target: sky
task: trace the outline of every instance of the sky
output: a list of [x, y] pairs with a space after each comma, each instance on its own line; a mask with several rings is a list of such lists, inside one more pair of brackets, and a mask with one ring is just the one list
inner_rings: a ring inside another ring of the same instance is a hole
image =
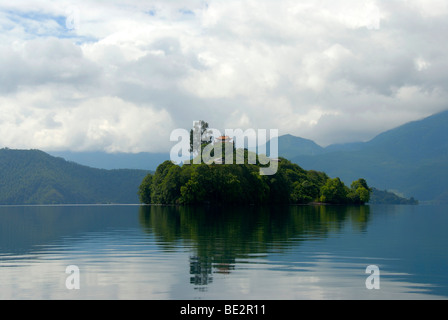
[[380, 133], [405, 123], [448, 109], [448, 2], [443, 0], [209, 0], [121, 1], [117, 0], [39, 1], [24, 0], [12, 1], [0, 0], [0, 147], [27, 149], [122, 152], [168, 152], [174, 143], [170, 141], [170, 133], [177, 128], [191, 129], [194, 120], [206, 120], [215, 129], [278, 129], [280, 135], [289, 134], [313, 140], [321, 145], [370, 140]]

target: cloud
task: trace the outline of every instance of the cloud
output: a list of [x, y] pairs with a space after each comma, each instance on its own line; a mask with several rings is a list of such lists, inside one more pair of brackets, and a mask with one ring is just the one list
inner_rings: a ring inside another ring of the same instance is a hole
[[59, 99], [54, 96], [53, 90], [43, 90], [39, 92], [22, 92], [5, 99], [0, 99], [0, 103], [7, 117], [2, 117], [0, 124], [0, 134], [3, 138], [3, 143], [21, 148], [32, 148], [37, 145], [47, 150], [64, 150], [69, 145], [73, 151], [98, 150], [110, 152], [123, 152], [164, 151], [165, 143], [160, 140], [160, 136], [169, 135], [172, 124], [171, 116], [164, 110], [159, 110], [147, 105], [138, 106], [127, 102], [115, 97], [85, 98], [73, 107], [67, 107], [63, 105], [53, 105]]
[[0, 63], [0, 67], [2, 71], [2, 76], [0, 79], [0, 91], [7, 92], [15, 91], [24, 86], [40, 86], [55, 83], [77, 87], [83, 85], [92, 85], [100, 72], [100, 66], [93, 63], [83, 57], [82, 50], [77, 46], [73, 44], [70, 40], [53, 38], [46, 38], [42, 39], [33, 39], [11, 47], [4, 46], [0, 47], [0, 53], [3, 58]]
[[148, 1], [115, 1], [101, 2], [86, 0], [74, 4], [69, 1], [15, 2], [0, 5], [0, 101], [1, 145], [12, 147], [30, 147], [52, 149], [127, 151], [168, 151], [171, 146], [168, 133], [175, 128], [190, 128], [194, 120], [202, 119], [221, 131], [227, 128], [278, 128], [281, 134], [289, 133], [316, 140], [320, 144], [365, 140], [406, 121], [418, 119], [446, 108], [448, 63], [446, 56], [447, 44], [443, 37], [448, 28], [448, 10], [444, 1], [394, 0], [294, 1], [290, 0], [236, 1]]

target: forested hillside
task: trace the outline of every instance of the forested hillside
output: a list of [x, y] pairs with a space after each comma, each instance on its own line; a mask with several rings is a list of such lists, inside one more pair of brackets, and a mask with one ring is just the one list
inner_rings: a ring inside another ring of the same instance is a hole
[[115, 203], [122, 204], [139, 202], [138, 195], [138, 187], [143, 178], [149, 173], [145, 170], [130, 170], [126, 169], [114, 170], [107, 170], [91, 168], [67, 161], [62, 158], [53, 157], [44, 152], [37, 150], [22, 150], [0, 149], [0, 204], [6, 205], [17, 204], [83, 204], [92, 203], [96, 204]]

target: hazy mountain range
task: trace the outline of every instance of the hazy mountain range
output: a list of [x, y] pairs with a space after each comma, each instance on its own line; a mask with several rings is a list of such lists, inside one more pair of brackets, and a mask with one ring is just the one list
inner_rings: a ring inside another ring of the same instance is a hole
[[408, 197], [412, 196], [422, 201], [448, 202], [448, 110], [418, 121], [411, 122], [380, 134], [370, 141], [336, 145], [331, 145], [324, 148], [309, 140], [289, 135], [279, 137], [279, 155], [284, 156], [308, 170], [310, 169], [323, 171], [332, 177], [339, 177], [347, 183], [361, 177], [366, 179], [370, 185], [382, 190], [387, 189]]
[[[413, 197], [421, 201], [448, 203], [448, 110], [418, 121], [411, 122], [383, 133], [369, 141], [321, 147], [313, 141], [289, 135], [279, 136], [279, 155], [289, 159], [307, 170], [325, 171], [330, 177], [339, 177], [347, 184], [359, 178], [365, 178], [371, 186], [381, 190], [393, 191], [408, 198]], [[149, 171], [155, 170], [160, 163], [169, 158], [169, 154], [142, 153], [138, 154], [110, 154], [99, 152], [54, 152], [50, 154], [37, 150], [22, 150], [0, 149], [0, 204], [96, 203], [138, 203], [137, 190], [142, 180]]]
[[[380, 134], [370, 141], [344, 144], [336, 144], [325, 147], [318, 145], [314, 141], [290, 135], [279, 136], [279, 155], [289, 159], [307, 170], [317, 170], [326, 172], [330, 177], [340, 177], [344, 182], [349, 183], [361, 177], [365, 178], [371, 185], [381, 190], [388, 190], [407, 197], [414, 197], [422, 201], [448, 202], [448, 136], [448, 110], [420, 120], [408, 123]], [[78, 163], [94, 167], [108, 169], [125, 168], [155, 170], [160, 163], [169, 158], [169, 153], [111, 154], [96, 152], [75, 153], [71, 152], [58, 152], [53, 154]], [[268, 141], [267, 150], [270, 150]]]

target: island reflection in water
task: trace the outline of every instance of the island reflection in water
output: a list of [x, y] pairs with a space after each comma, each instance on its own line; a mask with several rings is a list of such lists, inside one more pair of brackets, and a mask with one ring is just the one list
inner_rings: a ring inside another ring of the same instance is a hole
[[272, 253], [285, 253], [292, 248], [298, 246], [304, 241], [321, 240], [331, 234], [336, 234], [342, 231], [348, 222], [355, 233], [365, 233], [370, 214], [370, 206], [283, 206], [267, 207], [249, 206], [245, 207], [235, 206], [215, 206], [211, 207], [203, 206], [141, 206], [140, 211], [140, 222], [146, 233], [154, 235], [163, 248], [167, 252], [186, 244], [194, 249], [194, 254], [190, 256], [190, 283], [200, 289], [213, 281], [213, 274], [229, 274], [235, 269], [235, 265], [253, 257], [265, 257]]
[[[0, 299], [278, 299], [428, 299], [448, 297], [448, 253], [446, 249], [448, 238], [445, 227], [448, 223], [448, 206], [346, 206], [222, 207], [128, 206], [75, 206], [44, 206], [0, 207]], [[370, 265], [377, 265], [381, 271], [381, 290], [366, 290], [366, 268]], [[67, 265], [78, 265], [81, 273], [81, 290], [67, 290], [65, 282], [67, 278], [66, 269]]]

